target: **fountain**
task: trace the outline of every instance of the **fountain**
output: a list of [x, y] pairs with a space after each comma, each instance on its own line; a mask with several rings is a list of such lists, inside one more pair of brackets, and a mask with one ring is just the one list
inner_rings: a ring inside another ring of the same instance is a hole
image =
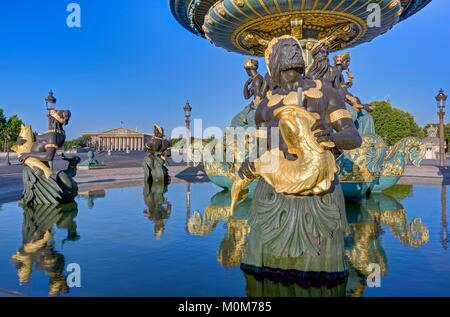
[[[348, 53], [335, 56], [335, 66], [330, 65], [329, 53], [371, 41], [428, 4], [430, 0], [382, 0], [375, 4], [361, 0], [348, 1], [282, 0], [170, 0], [171, 10], [178, 22], [190, 31], [229, 51], [251, 56], [264, 57], [268, 72], [264, 78], [257, 73], [257, 62], [250, 60], [245, 63], [246, 69], [253, 78], [247, 81], [244, 88], [244, 98], [254, 97], [250, 109], [237, 117], [243, 120], [232, 120], [245, 128], [254, 121], [257, 131], [254, 136], [258, 143], [267, 146], [254, 158], [240, 151], [237, 155], [246, 158], [241, 162], [206, 162], [206, 172], [229, 179], [220, 183], [232, 191], [229, 213], [234, 213], [248, 193], [247, 187], [256, 183], [248, 221], [250, 228], [240, 267], [247, 273], [270, 276], [279, 275], [302, 279], [309, 275], [328, 280], [340, 281], [348, 275], [348, 268], [345, 260], [344, 235], [349, 228], [345, 213], [344, 190], [356, 199], [370, 191], [382, 190], [394, 184], [403, 171], [408, 156], [418, 163], [423, 157], [422, 145], [411, 138], [388, 150], [374, 133], [370, 115], [371, 107], [363, 104], [360, 99], [349, 92], [353, 78], [351, 71], [346, 82], [343, 72], [349, 68], [350, 57]], [[231, 151], [235, 144], [226, 145], [225, 151]]]

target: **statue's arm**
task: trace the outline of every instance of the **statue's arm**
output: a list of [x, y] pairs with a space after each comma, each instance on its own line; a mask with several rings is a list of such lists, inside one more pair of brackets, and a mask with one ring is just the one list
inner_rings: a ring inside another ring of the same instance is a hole
[[252, 78], [249, 78], [244, 85], [244, 87], [243, 91], [244, 97], [246, 100], [251, 98], [253, 96], [253, 92], [249, 89], [249, 86], [252, 80]]
[[21, 156], [20, 159], [23, 163], [27, 158], [35, 158], [41, 161], [46, 162], [52, 162], [56, 154], [56, 152], [58, 148], [55, 146], [47, 146], [45, 152], [36, 152], [26, 153]]
[[265, 88], [264, 85], [264, 80], [261, 78], [257, 78], [257, 79], [253, 81], [252, 85], [254, 86], [252, 87], [255, 94], [256, 95], [260, 97], [260, 98], [264, 98], [265, 96], [265, 94], [263, 90]]
[[347, 109], [346, 110], [345, 104], [337, 94], [330, 97], [330, 102], [328, 108], [328, 114], [329, 120], [334, 131], [331, 134], [331, 139], [335, 144], [338, 149], [343, 150], [349, 150], [354, 149], [360, 147], [362, 143], [362, 139], [356, 128], [351, 115]]

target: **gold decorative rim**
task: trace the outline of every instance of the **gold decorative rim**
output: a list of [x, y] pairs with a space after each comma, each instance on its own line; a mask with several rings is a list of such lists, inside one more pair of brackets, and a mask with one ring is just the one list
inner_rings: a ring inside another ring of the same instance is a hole
[[[301, 19], [313, 15], [321, 15], [329, 17], [338, 17], [347, 21], [343, 23], [352, 23], [358, 28], [357, 33], [353, 39], [346, 44], [349, 46], [363, 37], [367, 32], [368, 28], [363, 19], [355, 15], [341, 12], [324, 10], [305, 10], [301, 11], [297, 10], [295, 11], [291, 11], [268, 15], [263, 17], [254, 19], [243, 24], [233, 31], [231, 38], [232, 43], [238, 50], [249, 53], [251, 55], [255, 55], [250, 48], [246, 48], [240, 43], [240, 39], [248, 32], [253, 30], [251, 29], [256, 26], [277, 18], [289, 16], [293, 18], [299, 18]], [[275, 38], [280, 35], [274, 35]]]

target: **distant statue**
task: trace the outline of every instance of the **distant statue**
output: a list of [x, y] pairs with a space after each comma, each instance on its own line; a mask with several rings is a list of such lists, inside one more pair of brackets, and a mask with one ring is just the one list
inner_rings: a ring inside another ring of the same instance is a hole
[[[91, 149], [87, 154], [87, 159], [79, 164], [79, 168], [82, 169], [100, 169], [105, 167], [105, 164], [95, 159], [95, 155], [93, 151]], [[109, 156], [110, 154], [110, 150], [108, 154]]]
[[167, 163], [167, 159], [171, 154], [171, 146], [170, 141], [165, 138], [164, 132], [163, 128], [156, 124], [154, 127], [154, 135], [150, 139], [145, 145], [147, 150], [147, 155], [144, 160], [144, 165], [145, 181], [151, 185], [153, 182], [170, 183], [170, 177], [168, 172]]
[[258, 73], [259, 62], [255, 59], [247, 59], [244, 65], [244, 69], [249, 77], [247, 81], [245, 82], [243, 92], [244, 98], [247, 100], [253, 98], [250, 104], [243, 109], [239, 114], [234, 117], [231, 123], [231, 127], [240, 127], [255, 126], [254, 119], [255, 111], [261, 101], [265, 96], [268, 90], [268, 85], [264, 77]]
[[[353, 85], [354, 76], [349, 67], [350, 65], [350, 54], [348, 52], [334, 56], [334, 67], [332, 68], [338, 75], [336, 78], [337, 89], [342, 89], [347, 103], [351, 107], [347, 107], [350, 112], [351, 113], [356, 126], [361, 136], [368, 134], [375, 134], [375, 127], [373, 118], [370, 114], [374, 109], [374, 107], [368, 104], [363, 104], [360, 99], [349, 92], [349, 90]], [[342, 72], [347, 71], [349, 81], [347, 83]]]
[[[344, 197], [340, 186], [332, 149], [347, 150], [359, 147], [362, 142], [349, 113], [345, 108], [345, 101], [337, 90], [319, 80], [312, 80], [305, 78], [305, 66], [302, 49], [298, 40], [291, 36], [282, 36], [271, 41], [266, 51], [266, 63], [275, 89], [269, 91], [258, 107], [255, 116], [257, 127], [261, 132], [258, 136], [258, 143], [267, 144], [267, 151], [261, 154], [254, 162], [245, 161], [239, 171], [242, 181], [235, 182], [238, 186], [258, 177], [258, 181], [251, 207], [249, 222], [251, 228], [242, 262], [243, 269], [276, 272], [281, 270], [292, 271], [337, 273], [331, 275], [343, 277], [346, 273], [346, 266], [344, 258], [344, 234], [347, 229]], [[272, 128], [279, 128], [281, 134], [276, 145], [271, 143]], [[264, 162], [278, 162], [273, 171], [264, 169]], [[232, 189], [232, 195], [236, 197], [235, 193]]]
[[42, 134], [33, 133], [31, 126], [22, 126], [16, 145], [11, 149], [18, 154], [19, 161], [25, 166], [23, 170], [24, 190], [21, 203], [25, 205], [52, 205], [71, 202], [76, 198], [78, 188], [73, 178], [76, 174], [76, 167], [80, 160], [78, 157], [69, 158], [63, 157], [63, 159], [69, 162], [69, 167], [64, 171], [58, 173], [56, 180], [52, 178], [53, 172], [49, 165], [54, 160], [57, 150], [63, 146], [66, 139], [64, 128], [69, 122], [71, 115], [70, 111], [66, 110], [51, 110], [49, 116], [51, 123], [52, 129]]

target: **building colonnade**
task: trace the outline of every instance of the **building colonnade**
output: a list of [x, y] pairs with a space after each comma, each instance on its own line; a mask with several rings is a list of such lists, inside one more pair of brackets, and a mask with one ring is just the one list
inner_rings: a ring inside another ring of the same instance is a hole
[[98, 136], [98, 146], [99, 150], [108, 151], [143, 151], [145, 147], [145, 142], [143, 136], [136, 137], [126, 136], [128, 137], [110, 136], [112, 137], [106, 136]]

